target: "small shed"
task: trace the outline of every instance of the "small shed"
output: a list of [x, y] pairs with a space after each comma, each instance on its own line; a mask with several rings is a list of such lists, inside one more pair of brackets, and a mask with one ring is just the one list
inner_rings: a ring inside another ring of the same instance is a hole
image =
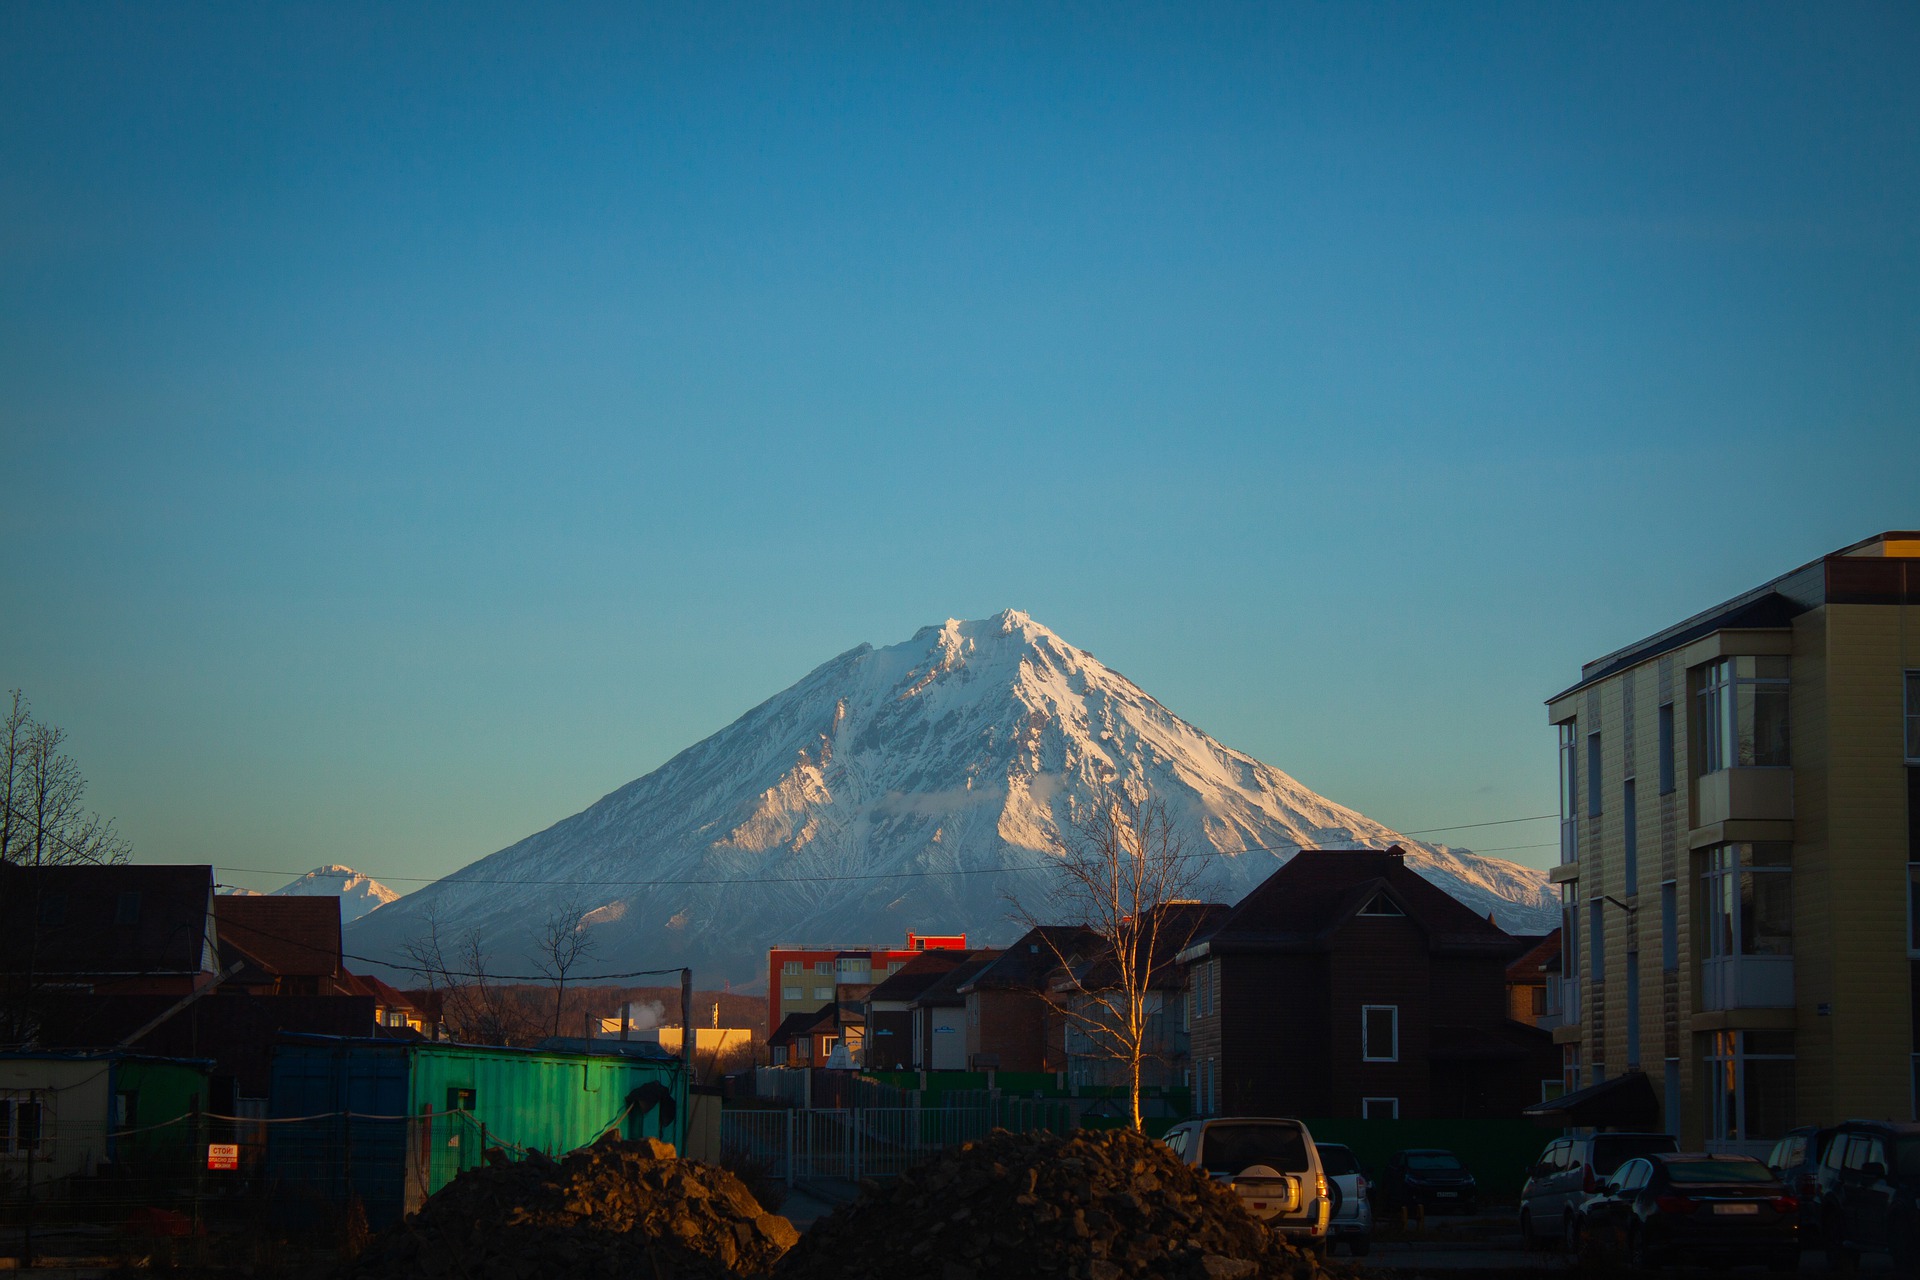
[[21, 1052], [0, 1053], [0, 1169], [24, 1182], [29, 1157], [37, 1184], [93, 1175], [108, 1165], [133, 1172], [175, 1172], [192, 1169], [196, 1137], [191, 1118], [207, 1104], [211, 1062], [162, 1058], [116, 1051], [84, 1052]]
[[532, 1150], [557, 1156], [614, 1131], [627, 1138], [654, 1137], [683, 1146], [688, 1105], [684, 1066], [677, 1058], [629, 1044], [619, 1053], [536, 1050], [432, 1042], [288, 1035], [275, 1047], [269, 1117], [268, 1172], [282, 1190], [281, 1207], [293, 1221], [321, 1218], [358, 1198], [373, 1229], [392, 1225], [493, 1148], [517, 1159]]

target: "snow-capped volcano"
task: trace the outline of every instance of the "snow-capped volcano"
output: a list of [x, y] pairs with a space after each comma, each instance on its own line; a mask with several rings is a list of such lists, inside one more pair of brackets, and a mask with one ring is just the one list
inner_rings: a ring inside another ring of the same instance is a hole
[[275, 896], [336, 896], [340, 899], [342, 924], [352, 922], [387, 903], [397, 900], [402, 895], [385, 885], [346, 866], [331, 864], [314, 869], [271, 893]]
[[349, 950], [385, 956], [422, 931], [430, 909], [444, 932], [477, 929], [497, 957], [524, 962], [532, 931], [564, 903], [583, 908], [598, 945], [595, 972], [694, 964], [703, 980], [762, 976], [767, 947], [776, 943], [897, 944], [907, 931], [967, 934], [983, 946], [1010, 937], [1008, 895], [1041, 900], [1056, 839], [1100, 786], [1144, 786], [1169, 809], [1190, 850], [1216, 850], [1199, 891], [1215, 900], [1235, 902], [1300, 847], [1404, 846], [1409, 866], [1513, 931], [1547, 931], [1556, 921], [1545, 872], [1439, 845], [1409, 840], [1182, 721], [1140, 688], [1022, 613], [1011, 610], [984, 621], [949, 621], [886, 649], [860, 645], [593, 806], [358, 921], [349, 932]]

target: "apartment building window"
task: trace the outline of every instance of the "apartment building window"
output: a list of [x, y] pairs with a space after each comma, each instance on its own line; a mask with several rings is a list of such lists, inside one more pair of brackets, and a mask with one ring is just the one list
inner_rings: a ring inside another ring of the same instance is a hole
[[1728, 657], [1701, 667], [1699, 688], [1701, 741], [1699, 773], [1705, 774], [1736, 766], [1784, 766], [1790, 764], [1788, 708], [1789, 686], [1787, 657]]
[[1711, 1105], [1710, 1136], [1715, 1143], [1754, 1142], [1776, 1139], [1793, 1127], [1794, 1060], [1792, 1031], [1741, 1030], [1712, 1033], [1707, 1063]]
[[1588, 902], [1588, 949], [1590, 981], [1597, 985], [1605, 982], [1605, 927], [1603, 898], [1595, 897]]
[[1398, 1049], [1398, 1006], [1367, 1005], [1361, 1007], [1363, 1060], [1369, 1062], [1397, 1062], [1399, 1058]]
[[1579, 881], [1570, 881], [1562, 884], [1563, 911], [1563, 953], [1562, 972], [1563, 982], [1577, 983], [1581, 974], [1582, 949], [1579, 913]]
[[1570, 864], [1578, 861], [1577, 818], [1578, 809], [1577, 756], [1577, 723], [1570, 720], [1558, 725], [1559, 739], [1560, 812], [1561, 824], [1561, 864]]
[[1920, 764], [1920, 670], [1905, 672], [1905, 755], [1909, 763]]
[[1641, 1034], [1639, 952], [1629, 950], [1625, 956], [1626, 1011], [1626, 1054], [1629, 1071], [1641, 1063]]
[[789, 1001], [796, 1001], [802, 999], [804, 994], [804, 989], [799, 986], [787, 986], [783, 988], [783, 999]]
[[1621, 821], [1622, 825], [1623, 873], [1625, 893], [1632, 894], [1638, 893], [1637, 858], [1638, 853], [1636, 779], [1628, 778], [1623, 784]]
[[832, 1001], [834, 998], [834, 987], [816, 987], [814, 990], [814, 998], [821, 1001]]
[[1792, 932], [1790, 844], [1786, 842], [1754, 842], [1711, 846], [1706, 852], [1701, 891], [1706, 958], [1718, 959], [1739, 955], [1792, 955]]
[[814, 962], [814, 972], [820, 975], [832, 975], [835, 970], [833, 961], [827, 960]]
[[1676, 972], [1679, 967], [1677, 883], [1673, 881], [1665, 881], [1661, 886], [1662, 967], [1665, 972]]
[[1675, 724], [1673, 703], [1662, 703], [1658, 709], [1658, 762], [1660, 795], [1670, 794], [1677, 790]]
[[1601, 733], [1595, 732], [1587, 736], [1587, 816], [1596, 817], [1602, 813], [1602, 750]]
[[799, 975], [803, 970], [802, 962], [795, 960], [788, 960], [783, 963], [782, 969], [783, 975]]

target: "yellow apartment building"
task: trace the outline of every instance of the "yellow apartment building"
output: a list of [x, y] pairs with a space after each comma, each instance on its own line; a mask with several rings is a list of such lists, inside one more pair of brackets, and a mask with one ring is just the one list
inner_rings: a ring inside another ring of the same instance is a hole
[[1549, 721], [1558, 728], [1561, 804], [1562, 977], [1556, 1029], [1569, 1090], [1644, 1070], [1682, 1147], [1762, 1153], [1789, 1127], [1862, 1116], [1916, 1119], [1916, 1020], [1920, 967], [1920, 530], [1885, 533], [1842, 549], [1582, 667], [1580, 681], [1548, 701]]

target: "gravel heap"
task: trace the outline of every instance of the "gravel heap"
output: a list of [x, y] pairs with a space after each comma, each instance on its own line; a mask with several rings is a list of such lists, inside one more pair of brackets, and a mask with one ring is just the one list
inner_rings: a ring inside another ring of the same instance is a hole
[[448, 1277], [452, 1280], [567, 1280], [604, 1277], [608, 1280], [724, 1280], [767, 1273], [799, 1236], [787, 1219], [765, 1211], [741, 1182], [727, 1170], [676, 1158], [673, 1146], [650, 1138], [634, 1142], [605, 1140], [556, 1162], [536, 1154], [523, 1161], [498, 1160], [464, 1173], [433, 1196], [403, 1224], [381, 1234], [340, 1273], [351, 1280]]
[[886, 1187], [869, 1186], [861, 1198], [819, 1221], [779, 1263], [779, 1280], [892, 1280], [909, 1275], [942, 1280], [1121, 1279], [1146, 1276], [1220, 1280], [1314, 1280], [1328, 1274], [1318, 1257], [1297, 1248], [1243, 1210], [1232, 1191], [1180, 1162], [1165, 1146], [1130, 1130], [1058, 1134], [995, 1132], [984, 1139], [935, 1157]]

